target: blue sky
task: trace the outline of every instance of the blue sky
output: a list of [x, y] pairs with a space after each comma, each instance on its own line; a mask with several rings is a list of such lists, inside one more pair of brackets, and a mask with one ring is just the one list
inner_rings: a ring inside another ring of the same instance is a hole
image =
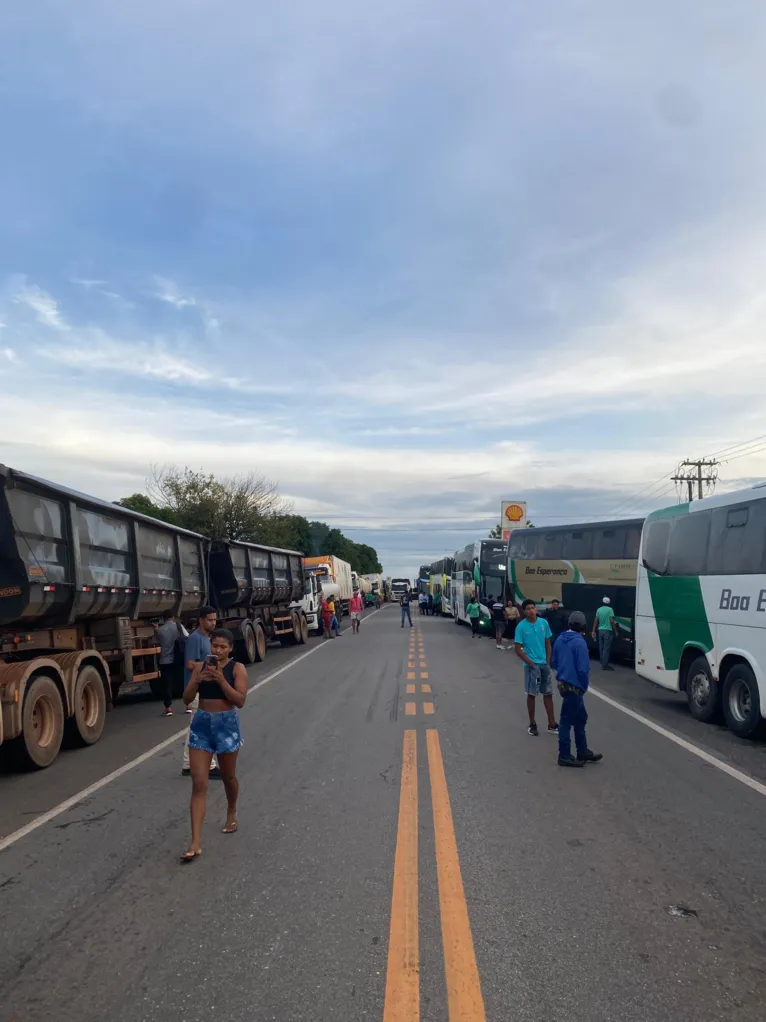
[[[537, 524], [619, 513], [638, 514], [675, 497], [669, 481], [632, 500], [685, 457], [707, 454], [766, 432], [763, 396], [766, 379], [766, 141], [762, 120], [766, 78], [766, 8], [755, 0], [642, 2], [391, 0], [379, 9], [346, 1], [262, 4], [136, 0], [124, 9], [90, 0], [67, 5], [31, 0], [12, 4], [0, 41], [3, 154], [0, 173], [0, 460], [112, 499], [142, 488], [151, 464], [187, 464], [222, 474], [254, 470], [276, 479], [301, 513], [326, 519], [378, 547], [387, 571], [401, 575], [486, 533], [504, 498], [525, 499]], [[722, 465], [720, 486], [742, 485], [766, 475], [766, 452]]]

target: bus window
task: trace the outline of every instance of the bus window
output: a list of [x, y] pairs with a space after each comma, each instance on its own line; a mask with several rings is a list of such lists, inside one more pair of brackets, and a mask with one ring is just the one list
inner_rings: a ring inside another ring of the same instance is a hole
[[639, 551], [641, 535], [641, 529], [640, 525], [628, 526], [625, 531], [626, 535], [624, 552], [623, 556], [627, 559], [637, 559]]
[[624, 555], [625, 531], [623, 527], [606, 527], [594, 530], [592, 557], [597, 560], [605, 560], [622, 559]]
[[666, 574], [667, 570], [668, 549], [672, 520], [668, 518], [662, 518], [650, 522], [645, 526], [643, 548], [643, 564], [648, 570], [660, 575]]
[[563, 556], [568, 560], [585, 560], [591, 558], [592, 540], [592, 530], [588, 529], [580, 529], [564, 533], [563, 548]]
[[766, 501], [760, 500], [750, 504], [717, 508], [712, 511], [712, 520], [707, 567], [708, 574], [748, 574], [764, 572], [766, 566]]
[[542, 543], [537, 543], [537, 556], [545, 560], [560, 560], [562, 556], [563, 540], [563, 533], [557, 532], [544, 533]]
[[667, 574], [677, 576], [692, 576], [706, 574], [708, 542], [712, 512], [702, 511], [677, 517], [674, 522], [670, 538], [667, 566]]

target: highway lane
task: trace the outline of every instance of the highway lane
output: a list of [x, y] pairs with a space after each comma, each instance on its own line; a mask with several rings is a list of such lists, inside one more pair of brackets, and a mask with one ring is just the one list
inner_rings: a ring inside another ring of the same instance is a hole
[[[243, 713], [240, 833], [223, 837], [224, 792], [212, 789], [202, 859], [187, 867], [176, 864], [186, 840], [188, 784], [178, 773], [179, 745], [171, 745], [0, 854], [0, 914], [14, 923], [0, 932], [0, 1020], [203, 1019], [413, 1020], [600, 1019], [761, 1020], [765, 944], [764, 797], [602, 701], [589, 699], [591, 745], [606, 754], [602, 765], [566, 772], [555, 765], [555, 739], [527, 737], [520, 664], [447, 620], [415, 619], [416, 630], [400, 629], [396, 607], [366, 620], [360, 635], [330, 642], [252, 694]], [[694, 725], [691, 740], [758, 776], [764, 747], [732, 752], [726, 735]], [[596, 668], [593, 682], [619, 699], [636, 698], [628, 673], [602, 676]], [[640, 711], [683, 719], [635, 678], [647, 697]]]

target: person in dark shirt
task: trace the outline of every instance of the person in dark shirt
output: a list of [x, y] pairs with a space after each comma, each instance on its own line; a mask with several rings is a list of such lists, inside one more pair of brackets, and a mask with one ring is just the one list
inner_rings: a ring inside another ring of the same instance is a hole
[[495, 598], [491, 596], [488, 599], [488, 604], [491, 614], [495, 632], [496, 642], [496, 648], [501, 650], [503, 649], [502, 640], [506, 629], [505, 608], [501, 597]]
[[559, 600], [553, 599], [550, 604], [545, 613], [545, 617], [551, 630], [554, 642], [557, 637], [568, 629], [568, 620], [569, 614], [561, 605]]

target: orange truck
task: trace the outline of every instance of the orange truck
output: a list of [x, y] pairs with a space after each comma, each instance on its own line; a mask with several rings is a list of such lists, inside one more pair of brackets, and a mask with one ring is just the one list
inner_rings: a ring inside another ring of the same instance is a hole
[[332, 597], [336, 602], [336, 611], [339, 618], [344, 614], [348, 614], [348, 606], [353, 593], [352, 569], [349, 563], [334, 555], [322, 555], [305, 558], [304, 562], [305, 570], [314, 575], [322, 587], [322, 595], [326, 598]]

